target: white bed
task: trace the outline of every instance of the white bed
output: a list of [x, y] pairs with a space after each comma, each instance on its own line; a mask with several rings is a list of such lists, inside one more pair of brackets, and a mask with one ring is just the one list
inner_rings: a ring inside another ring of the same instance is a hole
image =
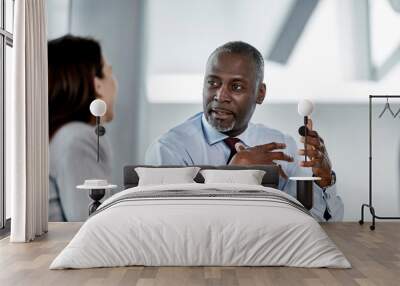
[[107, 200], [99, 207], [98, 211], [87, 220], [73, 239], [51, 264], [50, 269], [105, 267], [136, 265], [157, 266], [278, 266], [351, 268], [350, 264], [322, 229], [316, 220], [307, 213], [294, 198], [276, 189], [261, 186], [233, 184], [204, 184], [192, 183], [188, 184], [145, 186], [131, 188], [117, 194]]

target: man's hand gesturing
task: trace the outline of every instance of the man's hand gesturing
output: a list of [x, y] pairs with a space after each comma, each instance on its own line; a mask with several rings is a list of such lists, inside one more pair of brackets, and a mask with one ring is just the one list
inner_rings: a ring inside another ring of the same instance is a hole
[[229, 164], [232, 165], [275, 165], [279, 166], [280, 170], [280, 175], [287, 180], [287, 175], [283, 171], [280, 165], [274, 161], [282, 161], [293, 162], [294, 159], [290, 156], [281, 151], [274, 151], [277, 150], [286, 149], [286, 144], [273, 142], [272, 143], [246, 148], [241, 144], [237, 142], [236, 147], [237, 153], [233, 157]]

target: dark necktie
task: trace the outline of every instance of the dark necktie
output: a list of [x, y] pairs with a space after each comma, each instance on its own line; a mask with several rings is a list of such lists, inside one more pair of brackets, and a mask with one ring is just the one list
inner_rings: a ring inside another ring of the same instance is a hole
[[229, 137], [223, 140], [224, 142], [229, 148], [231, 152], [229, 158], [227, 162], [228, 165], [229, 163], [232, 158], [237, 152], [235, 148], [235, 144], [241, 141], [237, 138], [231, 137]]
[[324, 217], [326, 220], [327, 222], [331, 217], [331, 216], [328, 211], [327, 208], [324, 213]]

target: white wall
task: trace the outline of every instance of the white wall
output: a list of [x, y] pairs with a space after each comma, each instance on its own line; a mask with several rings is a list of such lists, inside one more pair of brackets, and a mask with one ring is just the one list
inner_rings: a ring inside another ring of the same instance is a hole
[[[345, 204], [345, 220], [358, 220], [360, 216], [360, 208], [362, 203], [368, 202], [368, 148], [369, 144], [368, 129], [368, 105], [362, 104], [318, 104], [312, 116], [315, 128], [325, 140], [330, 157], [337, 175], [337, 189]], [[377, 117], [382, 109], [384, 101], [374, 107], [373, 160], [374, 164], [373, 183], [374, 203], [378, 215], [387, 216], [400, 215], [400, 192], [399, 183], [400, 147], [399, 118], [394, 119], [387, 117], [378, 120]], [[201, 104], [150, 104], [148, 111], [147, 129], [149, 130], [148, 137], [140, 143], [145, 147], [158, 136], [202, 109]], [[293, 136], [297, 140], [297, 129], [303, 121], [297, 113], [297, 104], [266, 104], [257, 108], [252, 122], [259, 122], [280, 130]], [[400, 102], [393, 105], [395, 110], [400, 107]]]
[[53, 39], [64, 35], [68, 33], [70, 28], [70, 11], [72, 0], [47, 0], [47, 19], [48, 25], [47, 30], [49, 39]]

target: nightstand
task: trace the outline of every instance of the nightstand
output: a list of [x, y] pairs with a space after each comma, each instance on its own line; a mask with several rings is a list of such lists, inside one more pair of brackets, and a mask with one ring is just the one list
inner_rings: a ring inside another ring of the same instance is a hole
[[89, 215], [90, 215], [97, 210], [97, 209], [101, 204], [100, 200], [103, 198], [107, 189], [113, 189], [117, 188], [117, 185], [108, 184], [107, 180], [90, 179], [85, 181], [83, 185], [78, 185], [76, 188], [80, 190], [89, 190], [89, 196], [93, 201], [89, 206]]
[[307, 210], [311, 210], [313, 206], [313, 182], [317, 181], [322, 179], [319, 177], [290, 177], [289, 180], [297, 181], [296, 182], [296, 199], [303, 204], [303, 205]]

